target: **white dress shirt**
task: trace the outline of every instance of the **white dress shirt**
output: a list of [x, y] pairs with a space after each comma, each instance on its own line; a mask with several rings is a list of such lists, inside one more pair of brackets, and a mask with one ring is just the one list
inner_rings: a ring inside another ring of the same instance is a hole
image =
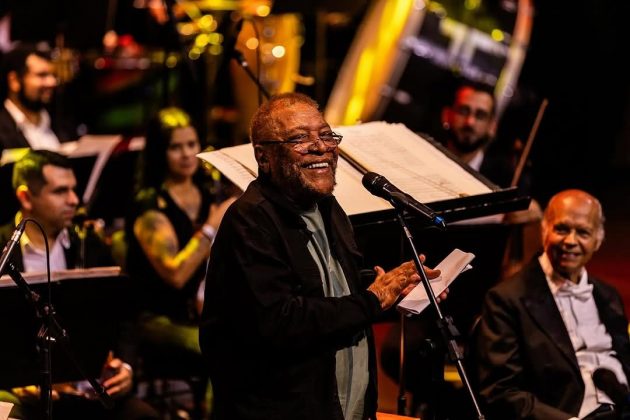
[[10, 99], [5, 99], [4, 106], [15, 121], [18, 128], [24, 136], [32, 149], [58, 150], [60, 146], [60, 141], [52, 130], [50, 124], [50, 116], [46, 110], [41, 110], [39, 124], [34, 124], [27, 119], [25, 115]]
[[603, 403], [613, 403], [607, 395], [595, 387], [592, 377], [593, 372], [598, 368], [602, 367], [614, 372], [620, 383], [628, 384], [622, 367], [612, 348], [612, 339], [599, 317], [599, 313], [593, 297], [593, 285], [587, 282], [588, 276], [586, 270], [582, 270], [579, 281], [575, 284], [569, 280], [557, 281], [559, 274], [554, 275], [554, 270], [545, 252], [538, 259], [546, 276], [547, 282], [561, 315], [575, 351], [585, 388], [583, 401], [579, 413], [579, 419], [597, 409]]
[[[20, 244], [22, 252], [24, 268], [24, 272], [46, 272], [46, 253], [45, 249], [35, 248], [25, 232], [20, 239]], [[70, 240], [68, 230], [64, 229], [60, 233], [53, 244], [49, 244], [50, 250], [50, 272], [68, 269], [64, 251], [70, 247]]]

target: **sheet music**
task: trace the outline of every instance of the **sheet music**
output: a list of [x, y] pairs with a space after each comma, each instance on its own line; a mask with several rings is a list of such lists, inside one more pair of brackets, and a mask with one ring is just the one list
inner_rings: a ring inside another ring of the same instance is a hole
[[[348, 215], [359, 214], [392, 208], [388, 202], [372, 195], [361, 184], [362, 174], [353, 167], [345, 160], [339, 157], [336, 175], [337, 184], [334, 194], [341, 206]], [[251, 181], [255, 179], [258, 170], [252, 146], [247, 144], [224, 148], [216, 151], [200, 153], [198, 157], [210, 163], [241, 189], [245, 190]]]
[[10, 413], [14, 404], [13, 403], [0, 401], [0, 420], [7, 420]]
[[[114, 149], [123, 138], [119, 135], [84, 135], [79, 140], [61, 143], [57, 152], [71, 158], [78, 158], [82, 157], [97, 156], [89, 178], [82, 199], [84, 203], [88, 203], [93, 195], [96, 185], [104, 167]], [[2, 151], [2, 155], [0, 159], [0, 166], [9, 163], [15, 162], [25, 156], [31, 148], [18, 148], [14, 149], [6, 149]]]
[[340, 145], [341, 150], [368, 171], [378, 172], [399, 188], [422, 202], [432, 202], [491, 192], [490, 188], [466, 171], [456, 162], [447, 157], [443, 152], [411, 131], [401, 124], [392, 124], [384, 122], [371, 122], [353, 126], [342, 126], [334, 129], [345, 137]]
[[211, 164], [232, 182], [244, 191], [251, 182], [256, 178], [257, 172], [257, 165], [251, 144], [245, 144], [237, 146], [229, 147], [209, 152], [203, 152], [197, 155], [197, 157]]
[[73, 146], [64, 146], [69, 143], [62, 143], [62, 148], [67, 152], [67, 156], [71, 158], [78, 157], [93, 156], [97, 156], [96, 160], [91, 172], [82, 198], [84, 203], [89, 203], [93, 194], [103, 169], [115, 147], [121, 142], [123, 136], [117, 135], [84, 135], [76, 143], [75, 141]]
[[[401, 124], [391, 124], [383, 122], [371, 122], [354, 126], [345, 126], [334, 128], [345, 137], [340, 145], [340, 150], [365, 170], [360, 171], [340, 154], [337, 170], [335, 196], [346, 213], [352, 215], [391, 209], [391, 205], [385, 200], [374, 196], [364, 188], [361, 181], [364, 172], [373, 171], [383, 175], [398, 187], [419, 201], [427, 203], [492, 192], [490, 188], [467, 171], [431, 143], [421, 138]], [[257, 165], [251, 143], [208, 152], [200, 153], [198, 157], [210, 163], [241, 189], [245, 190], [249, 184], [257, 175]]]

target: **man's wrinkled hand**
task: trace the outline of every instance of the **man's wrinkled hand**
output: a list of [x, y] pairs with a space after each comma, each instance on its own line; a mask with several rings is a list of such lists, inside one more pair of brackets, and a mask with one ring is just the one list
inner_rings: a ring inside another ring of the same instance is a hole
[[[367, 289], [375, 294], [379, 300], [382, 309], [387, 309], [393, 305], [399, 297], [404, 296], [410, 292], [420, 281], [420, 277], [416, 270], [415, 265], [413, 261], [408, 261], [386, 273], [381, 266], [375, 266], [376, 277], [374, 281]], [[440, 276], [440, 271], [435, 269], [425, 268], [425, 272], [429, 280]], [[424, 255], [419, 256], [422, 263], [425, 259]], [[446, 298], [446, 294], [442, 293], [439, 298]]]

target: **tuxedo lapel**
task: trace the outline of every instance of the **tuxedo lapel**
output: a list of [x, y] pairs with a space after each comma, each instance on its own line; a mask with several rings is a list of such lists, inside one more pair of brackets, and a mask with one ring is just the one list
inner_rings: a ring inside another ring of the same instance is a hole
[[540, 329], [561, 352], [575, 369], [579, 371], [574, 349], [567, 331], [557, 306], [546, 282], [546, 279], [538, 261], [535, 259], [529, 267], [530, 273], [525, 277], [529, 279], [527, 295], [523, 297], [523, 305], [529, 313], [531, 317]]

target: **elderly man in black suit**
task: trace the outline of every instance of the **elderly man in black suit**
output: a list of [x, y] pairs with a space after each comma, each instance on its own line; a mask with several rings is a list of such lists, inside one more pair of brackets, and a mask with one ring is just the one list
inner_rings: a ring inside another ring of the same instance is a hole
[[521, 418], [551, 420], [616, 418], [621, 408], [613, 404], [617, 398], [613, 395], [607, 395], [596, 387], [607, 388], [592, 379], [594, 371], [605, 372], [621, 393], [625, 392], [630, 366], [630, 345], [627, 320], [621, 298], [615, 289], [588, 274], [584, 266], [599, 248], [604, 238], [604, 219], [600, 203], [596, 198], [581, 190], [565, 190], [552, 197], [543, 217], [543, 253], [516, 275], [491, 289], [486, 296], [483, 312], [476, 332], [473, 364], [481, 397], [489, 418], [504, 419]]

